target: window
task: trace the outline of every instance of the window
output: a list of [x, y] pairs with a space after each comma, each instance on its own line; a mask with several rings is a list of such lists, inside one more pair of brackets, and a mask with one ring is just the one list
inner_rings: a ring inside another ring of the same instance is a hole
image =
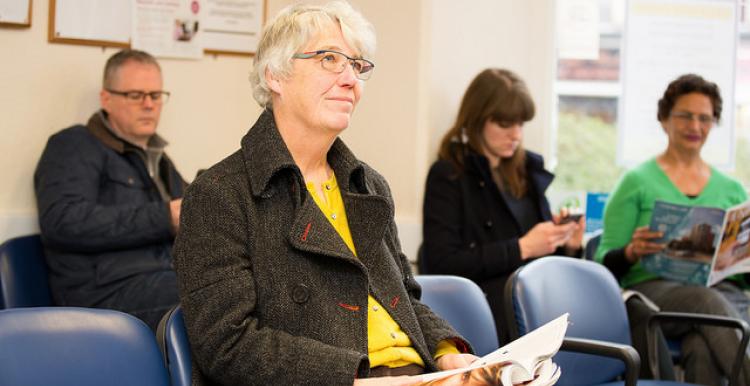
[[[616, 165], [618, 99], [621, 93], [620, 74], [620, 58], [625, 8], [625, 0], [599, 0], [600, 16], [600, 57], [596, 60], [558, 60], [556, 89], [558, 106], [555, 180], [551, 189], [553, 195], [573, 191], [611, 191], [625, 169]], [[736, 106], [724, 106], [724, 108], [736, 108], [735, 129], [736, 136], [735, 169], [727, 172], [737, 178], [745, 185], [750, 185], [750, 25], [747, 21], [749, 0], [740, 0], [740, 38], [738, 42], [735, 95]]]

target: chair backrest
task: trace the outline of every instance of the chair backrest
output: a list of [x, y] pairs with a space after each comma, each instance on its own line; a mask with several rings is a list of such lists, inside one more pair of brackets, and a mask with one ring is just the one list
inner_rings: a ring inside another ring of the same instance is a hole
[[52, 301], [49, 286], [47, 268], [40, 236], [36, 235], [32, 235], [9, 239], [0, 246], [0, 309], [22, 307], [52, 306]]
[[[609, 271], [603, 266], [594, 262], [564, 257], [551, 256], [536, 260], [518, 269], [508, 280], [505, 293], [506, 313], [510, 335], [514, 339], [540, 326], [566, 312], [570, 313], [570, 323], [566, 336], [578, 338], [594, 339], [627, 345], [631, 344], [628, 321], [619, 286]], [[620, 361], [591, 355], [562, 352], [555, 356], [555, 360], [563, 370], [558, 385], [589, 385], [610, 381], [624, 372], [624, 366]]]
[[422, 296], [421, 301], [428, 306], [438, 315], [446, 320], [465, 338], [471, 343], [478, 355], [482, 356], [495, 350], [499, 347], [497, 334], [491, 310], [484, 294], [477, 284], [472, 281], [462, 277], [443, 275], [417, 275], [416, 279], [422, 288]]
[[142, 321], [130, 315], [111, 310], [64, 307], [9, 308], [0, 312], [0, 385], [9, 386], [89, 386], [112, 385], [168, 386], [170, 380], [152, 332]]
[[178, 305], [168, 312], [160, 322], [157, 329], [157, 339], [170, 375], [172, 386], [190, 386], [192, 382], [191, 352], [183, 317], [181, 307]]

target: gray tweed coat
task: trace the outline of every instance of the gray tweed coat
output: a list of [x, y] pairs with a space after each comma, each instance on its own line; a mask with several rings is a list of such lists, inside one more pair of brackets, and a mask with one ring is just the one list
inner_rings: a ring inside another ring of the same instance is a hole
[[436, 368], [432, 356], [439, 340], [457, 338], [462, 350], [470, 350], [468, 344], [444, 321], [419, 302], [420, 290], [401, 251], [396, 232], [393, 203], [387, 183], [377, 172], [357, 159], [338, 138], [327, 155], [338, 180], [358, 258], [353, 255], [308, 194], [301, 174], [276, 128], [272, 112], [266, 110], [243, 139], [241, 149], [208, 170], [189, 186], [183, 203], [181, 228], [174, 247], [174, 259], [179, 281], [181, 299], [193, 355], [193, 385], [352, 385], [354, 378], [368, 376], [367, 317], [368, 293], [372, 295], [383, 305], [408, 336], [430, 372]]

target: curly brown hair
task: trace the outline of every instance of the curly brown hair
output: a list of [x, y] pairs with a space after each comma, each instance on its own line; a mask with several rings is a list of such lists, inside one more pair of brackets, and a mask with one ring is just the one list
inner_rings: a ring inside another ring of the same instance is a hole
[[681, 96], [692, 93], [699, 93], [708, 97], [711, 101], [713, 112], [713, 116], [717, 122], [720, 120], [722, 109], [722, 100], [719, 88], [715, 83], [706, 80], [702, 77], [696, 74], [685, 74], [672, 81], [668, 86], [658, 104], [658, 108], [657, 117], [659, 121], [664, 121], [669, 117], [676, 102]]

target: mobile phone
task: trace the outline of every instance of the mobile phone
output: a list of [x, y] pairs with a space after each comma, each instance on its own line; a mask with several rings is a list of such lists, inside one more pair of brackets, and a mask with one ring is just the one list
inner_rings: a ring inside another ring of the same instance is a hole
[[583, 215], [583, 214], [578, 213], [580, 214], [570, 214], [564, 217], [563, 217], [559, 220], [558, 225], [566, 224], [572, 222], [578, 222]]

